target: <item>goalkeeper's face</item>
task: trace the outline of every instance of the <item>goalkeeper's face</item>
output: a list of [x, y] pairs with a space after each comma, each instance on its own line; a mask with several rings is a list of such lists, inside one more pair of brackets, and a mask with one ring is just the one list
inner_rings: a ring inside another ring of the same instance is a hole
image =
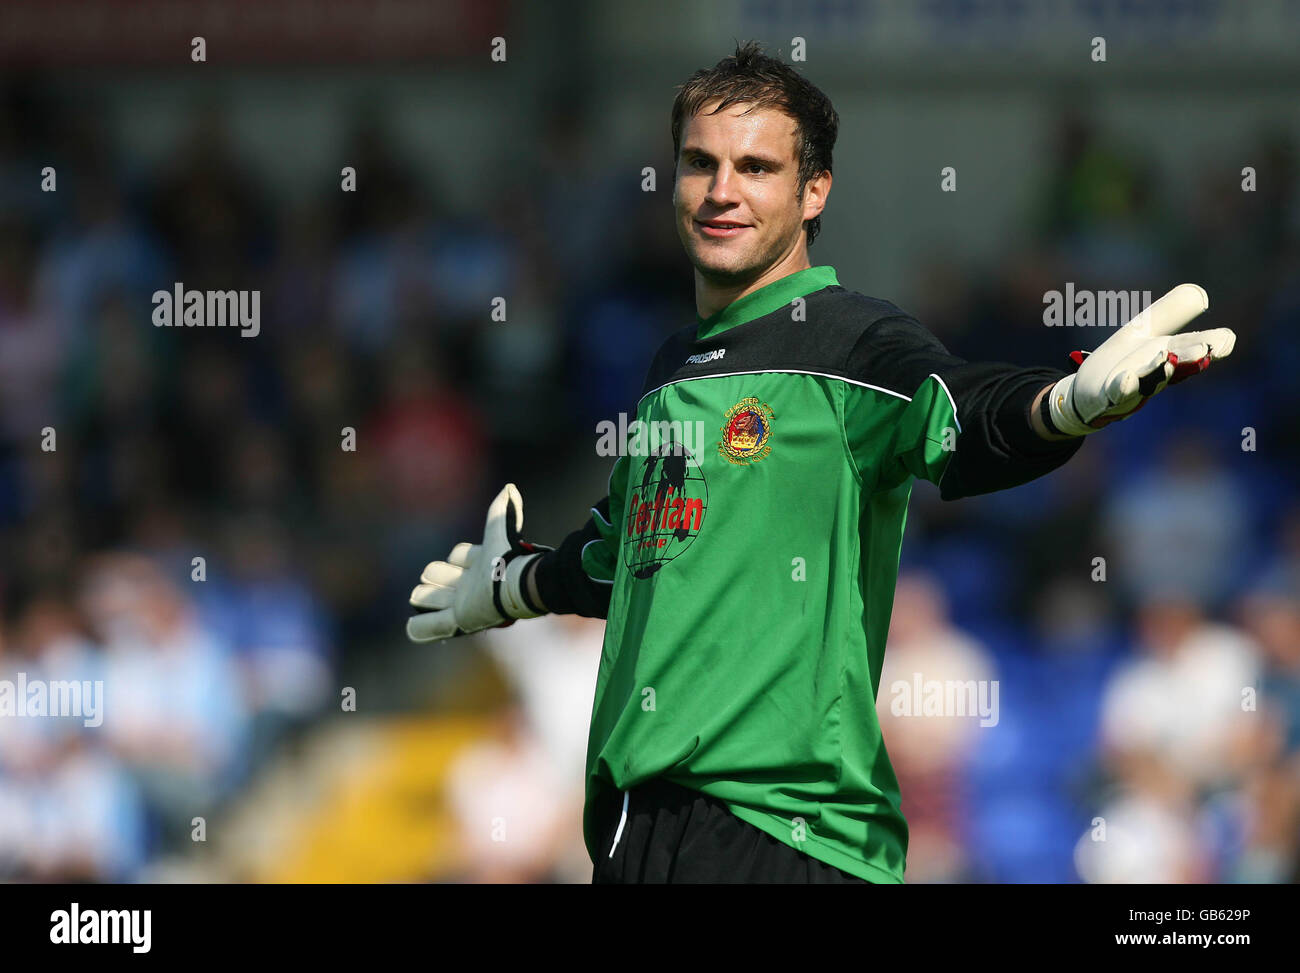
[[748, 104], [731, 105], [721, 113], [710, 114], [716, 101], [684, 123], [675, 177], [674, 201], [678, 234], [696, 270], [705, 278], [724, 284], [751, 280], [806, 251], [803, 222], [821, 213], [830, 176], [825, 174], [823, 183], [809, 183], [802, 200], [798, 196], [798, 161], [795, 155], [796, 121], [777, 109], [752, 110]]

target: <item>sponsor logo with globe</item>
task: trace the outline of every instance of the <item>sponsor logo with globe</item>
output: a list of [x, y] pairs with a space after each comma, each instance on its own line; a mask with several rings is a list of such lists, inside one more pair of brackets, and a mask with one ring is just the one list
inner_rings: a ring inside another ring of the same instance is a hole
[[646, 579], [686, 550], [698, 534], [707, 512], [707, 485], [697, 460], [681, 442], [672, 441], [664, 444], [647, 456], [629, 486], [629, 496], [623, 541], [624, 561], [635, 579]]

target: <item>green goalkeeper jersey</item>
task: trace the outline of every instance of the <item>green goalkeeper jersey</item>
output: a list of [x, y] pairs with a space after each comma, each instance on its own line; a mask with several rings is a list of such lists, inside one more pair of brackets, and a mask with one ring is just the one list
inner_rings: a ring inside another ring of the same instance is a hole
[[1064, 464], [1082, 441], [1044, 442], [1029, 427], [1028, 409], [1037, 392], [1064, 371], [958, 359], [898, 306], [844, 289], [828, 265], [789, 274], [683, 329], [664, 343], [652, 363], [607, 490], [584, 525], [538, 563], [537, 586], [547, 609], [607, 619], [588, 742], [586, 840], [594, 861], [599, 852], [591, 810], [598, 794], [661, 777], [723, 801], [737, 817], [815, 858], [872, 882], [902, 882], [908, 838], [897, 781], [883, 743], [875, 708], [911, 487], [916, 476], [935, 482], [944, 500], [1015, 486]]

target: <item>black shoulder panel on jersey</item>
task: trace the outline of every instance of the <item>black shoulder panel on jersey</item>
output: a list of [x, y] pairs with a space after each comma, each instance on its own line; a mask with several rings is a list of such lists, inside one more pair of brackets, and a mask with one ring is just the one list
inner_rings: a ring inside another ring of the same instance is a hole
[[697, 324], [693, 324], [672, 335], [659, 349], [650, 368], [640, 398], [671, 382], [738, 373], [769, 371], [805, 371], [842, 378], [855, 379], [845, 370], [849, 356], [865, 329], [878, 320], [905, 314], [902, 310], [890, 302], [851, 292], [839, 285], [831, 285], [805, 296], [800, 319], [795, 319], [795, 308], [788, 304], [771, 313], [737, 325], [703, 341], [696, 340]]
[[961, 432], [956, 451], [940, 484], [941, 499], [949, 500], [1005, 489], [1030, 481], [1063, 465], [1082, 446], [1083, 438], [1055, 441], [1042, 440], [1030, 427], [1030, 406], [1041, 389], [1065, 376], [1065, 371], [1046, 367], [1024, 367], [1002, 362], [968, 362], [949, 353], [939, 340], [911, 316], [901, 313], [877, 320], [863, 331], [845, 366], [852, 379], [911, 395], [931, 375], [939, 376], [952, 400]]
[[1041, 440], [1028, 425], [1028, 407], [1040, 388], [1067, 374], [1059, 369], [1024, 367], [998, 362], [968, 362], [949, 353], [933, 334], [894, 303], [831, 285], [806, 296], [800, 320], [789, 305], [700, 341], [695, 323], [677, 332], [660, 347], [648, 372], [640, 398], [668, 384], [700, 378], [763, 371], [809, 372], [874, 387], [909, 399], [930, 375], [939, 375], [954, 403], [962, 431], [959, 448], [941, 484], [941, 497], [954, 499], [1018, 485], [1061, 466], [1081, 446], [1082, 439], [1053, 442]]

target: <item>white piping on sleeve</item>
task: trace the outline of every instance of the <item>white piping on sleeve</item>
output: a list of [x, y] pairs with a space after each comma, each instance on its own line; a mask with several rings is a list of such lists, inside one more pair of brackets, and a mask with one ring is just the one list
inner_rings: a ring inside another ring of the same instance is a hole
[[646, 397], [670, 385], [699, 380], [743, 375], [764, 374], [772, 373], [777, 374], [801, 374], [828, 378], [867, 388], [893, 396], [909, 402], [913, 399], [908, 396], [886, 388], [832, 374], [807, 370], [793, 369], [758, 369], [752, 370], [714, 374], [678, 379], [664, 384], [645, 393], [641, 398], [638, 403]]
[[962, 433], [962, 429], [957, 414], [957, 406], [955, 400], [943, 379], [936, 373], [931, 373], [930, 377], [937, 380], [945, 392], [950, 401], [958, 433]]
[[[599, 538], [586, 542], [580, 552], [580, 564], [585, 555], [586, 549], [592, 545], [603, 542], [603, 538]], [[584, 572], [590, 580], [594, 582], [613, 585], [613, 579], [606, 580], [594, 577], [584, 569]]]
[[629, 792], [625, 791], [623, 797], [623, 803], [622, 812], [611, 849], [608, 857], [612, 858], [615, 850], [623, 832], [627, 817], [629, 798]]

